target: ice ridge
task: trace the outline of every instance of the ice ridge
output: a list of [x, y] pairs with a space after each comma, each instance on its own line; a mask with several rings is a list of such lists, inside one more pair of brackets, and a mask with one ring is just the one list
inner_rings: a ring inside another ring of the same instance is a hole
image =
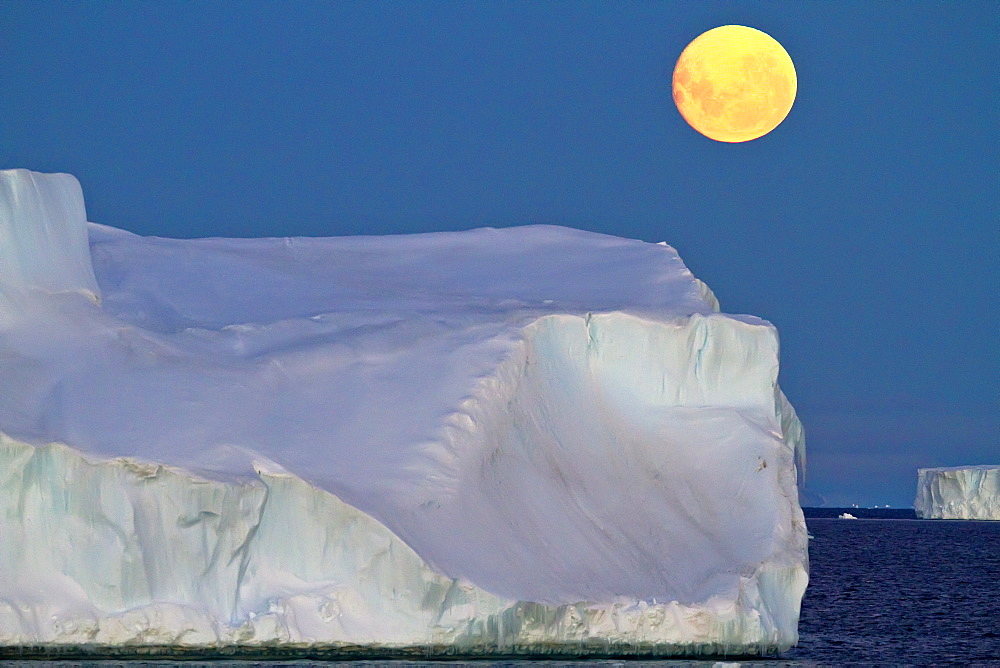
[[91, 263], [82, 190], [77, 180], [69, 174], [42, 174], [23, 169], [0, 170], [0, 304], [9, 316], [16, 303], [15, 296], [31, 289], [53, 292], [70, 291], [81, 292], [96, 300], [100, 293]]

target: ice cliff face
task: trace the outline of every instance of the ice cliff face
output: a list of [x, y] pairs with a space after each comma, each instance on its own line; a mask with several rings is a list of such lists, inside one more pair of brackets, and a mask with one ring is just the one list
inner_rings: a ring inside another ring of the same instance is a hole
[[288, 473], [261, 471], [258, 480], [236, 483], [213, 482], [167, 467], [124, 458], [104, 463], [90, 462], [62, 444], [35, 447], [0, 436], [0, 512], [6, 520], [0, 555], [0, 624], [5, 642], [206, 644], [220, 642], [335, 641], [413, 644], [452, 641], [464, 634], [484, 632], [475, 625], [504, 609], [504, 602], [473, 587], [434, 573], [414, 552], [374, 519]]
[[9, 317], [23, 293], [32, 289], [52, 292], [77, 291], [97, 299], [99, 291], [90, 260], [83, 194], [77, 179], [67, 174], [40, 174], [20, 169], [16, 170], [0, 170], [0, 305]]
[[710, 615], [701, 606], [621, 600], [606, 604], [543, 605], [497, 598], [466, 581], [445, 577], [428, 566], [416, 553], [373, 518], [287, 473], [260, 471], [258, 480], [230, 483], [201, 479], [182, 471], [125, 458], [101, 463], [89, 461], [63, 445], [31, 446], [0, 435], [0, 516], [4, 517], [4, 540], [0, 547], [0, 629], [5, 643], [208, 645], [317, 642], [391, 646], [448, 645], [485, 652], [550, 643], [578, 644], [597, 639], [629, 645], [660, 644], [675, 650], [718, 651], [724, 647], [777, 646], [773, 627], [784, 612], [764, 598], [796, 573], [765, 572], [758, 578], [741, 578], [736, 604], [717, 604]]
[[918, 517], [936, 519], [959, 519], [1000, 520], [1000, 466], [973, 466], [969, 467], [929, 468], [918, 469], [917, 493], [914, 506]]
[[[777, 384], [779, 342], [771, 324], [752, 317], [726, 315], [671, 248], [560, 228], [536, 227], [378, 238], [177, 241], [144, 237], [84, 222], [79, 215], [42, 218], [7, 201], [10, 230], [47, 224], [71, 239], [88, 232], [90, 248], [15, 243], [0, 250], [9, 266], [44, 267], [62, 252], [71, 266], [93, 267], [93, 291], [72, 271], [55, 283], [37, 270], [2, 273], [23, 297], [0, 321], [0, 535], [17, 538], [0, 544], [0, 643], [332, 643], [468, 647], [477, 652], [593, 647], [666, 652], [757, 652], [785, 648], [796, 641], [799, 605], [807, 580], [806, 531], [797, 499], [794, 457], [803, 453], [802, 428]], [[46, 211], [66, 208], [79, 189], [45, 191]], [[43, 183], [50, 177], [19, 172], [5, 176]]]

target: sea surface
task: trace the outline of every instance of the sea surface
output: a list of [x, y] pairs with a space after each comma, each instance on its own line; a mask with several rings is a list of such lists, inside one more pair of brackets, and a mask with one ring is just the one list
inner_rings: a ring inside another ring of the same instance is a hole
[[[810, 582], [801, 608], [799, 645], [782, 656], [789, 661], [826, 664], [861, 663], [898, 664], [973, 663], [1000, 665], [1000, 521], [871, 519], [902, 514], [912, 516], [912, 511], [842, 509], [830, 518], [806, 517], [810, 535]], [[840, 512], [851, 512], [860, 520], [835, 519]]]
[[[807, 509], [807, 524], [810, 534], [810, 583], [802, 604], [799, 645], [778, 658], [750, 661], [586, 661], [587, 666], [617, 666], [742, 665], [759, 666], [872, 664], [895, 665], [955, 664], [1000, 666], [1000, 521], [916, 520], [912, 510]], [[514, 661], [450, 662], [358, 661], [339, 664], [362, 666], [519, 666], [572, 666], [580, 661]], [[312, 665], [306, 661], [255, 661], [215, 661], [202, 665], [221, 666]], [[100, 665], [165, 666], [170, 662], [115, 662]], [[857, 520], [836, 519], [844, 511], [858, 516]], [[97, 665], [89, 662], [51, 662], [57, 665]], [[185, 667], [199, 665], [198, 661], [184, 661]]]

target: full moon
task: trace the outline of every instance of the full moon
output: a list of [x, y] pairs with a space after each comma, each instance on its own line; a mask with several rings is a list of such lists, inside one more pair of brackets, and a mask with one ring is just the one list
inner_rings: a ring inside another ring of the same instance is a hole
[[797, 78], [791, 58], [779, 43], [764, 32], [744, 26], [726, 25], [705, 32], [692, 41], [681, 54], [674, 69], [672, 81], [673, 98], [679, 111], [688, 124], [702, 134], [716, 141], [735, 143], [756, 139], [770, 132], [782, 122], [789, 112], [796, 96]]

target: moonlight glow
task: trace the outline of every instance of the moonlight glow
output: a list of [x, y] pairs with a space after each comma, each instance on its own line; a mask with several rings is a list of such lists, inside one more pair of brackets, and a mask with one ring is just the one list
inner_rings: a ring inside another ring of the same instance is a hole
[[791, 58], [780, 44], [766, 33], [745, 26], [727, 25], [707, 31], [695, 39], [685, 48], [677, 62], [673, 75], [672, 85], [674, 101], [683, 117], [695, 130], [712, 139], [724, 142], [745, 142], [767, 134], [782, 122], [792, 107], [797, 89], [796, 73]]

